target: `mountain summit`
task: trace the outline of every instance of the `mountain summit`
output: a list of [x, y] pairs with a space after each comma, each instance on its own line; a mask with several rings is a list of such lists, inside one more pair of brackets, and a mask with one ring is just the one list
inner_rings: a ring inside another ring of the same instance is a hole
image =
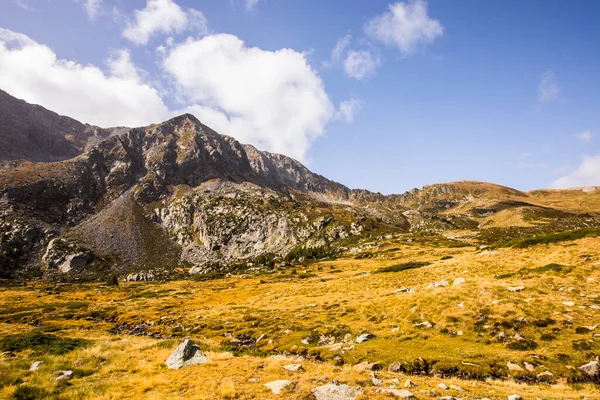
[[460, 182], [429, 186], [400, 195], [386, 196], [364, 190], [353, 190], [310, 171], [299, 162], [286, 156], [262, 151], [214, 131], [190, 114], [184, 114], [159, 124], [134, 128], [102, 128], [88, 125], [14, 98], [0, 91], [0, 162], [0, 213], [3, 219], [0, 225], [0, 271], [4, 277], [39, 275], [91, 279], [108, 274], [122, 275], [143, 273], [158, 276], [182, 273], [214, 272], [340, 254], [361, 245], [367, 239], [410, 231], [439, 232], [456, 229], [473, 229], [480, 239], [505, 226], [506, 221], [527, 231], [559, 230], [598, 225], [598, 215], [588, 213], [585, 200], [599, 197], [597, 193], [577, 191], [577, 195], [586, 199], [575, 209], [573, 201], [564, 201], [554, 208], [548, 204], [558, 201], [556, 192], [525, 193], [496, 185], [478, 182]]

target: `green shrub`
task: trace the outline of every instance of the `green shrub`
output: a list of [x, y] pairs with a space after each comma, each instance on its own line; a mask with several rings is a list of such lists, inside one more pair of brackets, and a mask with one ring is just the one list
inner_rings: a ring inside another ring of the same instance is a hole
[[429, 265], [431, 264], [428, 262], [406, 262], [408, 263], [403, 263], [380, 268], [374, 272], [376, 273], [399, 272], [401, 271], [418, 268]]
[[510, 343], [506, 346], [511, 350], [526, 351], [537, 349], [538, 345], [536, 342], [526, 339], [522, 339]]
[[29, 384], [25, 384], [23, 385], [19, 385], [11, 397], [16, 400], [38, 400], [43, 399], [50, 398], [50, 393], [38, 386]]
[[34, 330], [27, 333], [7, 336], [0, 340], [0, 349], [3, 351], [16, 351], [31, 350], [35, 352], [57, 355], [61, 355], [82, 347], [89, 345], [89, 341], [83, 339], [63, 338], [53, 335], [43, 333], [37, 330]]
[[503, 247], [525, 248], [541, 244], [559, 243], [560, 242], [578, 240], [587, 237], [596, 237], [600, 236], [600, 228], [585, 228], [576, 230], [553, 233], [541, 234], [527, 237], [519, 238], [496, 244], [492, 247], [496, 248]]

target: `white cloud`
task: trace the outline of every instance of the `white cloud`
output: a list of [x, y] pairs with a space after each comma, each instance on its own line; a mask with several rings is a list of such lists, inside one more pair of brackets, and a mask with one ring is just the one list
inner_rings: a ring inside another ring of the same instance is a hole
[[72, 0], [81, 4], [89, 20], [94, 20], [103, 13], [103, 0]]
[[364, 50], [358, 51], [350, 50], [344, 62], [344, 70], [348, 76], [358, 80], [362, 80], [373, 75], [380, 64], [380, 59], [371, 52]]
[[97, 67], [57, 58], [56, 54], [48, 47], [37, 43], [25, 35], [0, 28], [0, 87], [12, 95], [32, 103], [39, 104], [59, 113], [75, 118], [81, 121], [106, 127], [118, 125], [138, 126], [161, 121], [168, 117], [168, 111], [157, 91], [153, 88], [141, 82], [127, 52], [120, 52], [108, 61], [111, 74], [106, 74]]
[[243, 41], [233, 35], [219, 34], [197, 39], [190, 39], [174, 47], [165, 58], [162, 66], [173, 78], [181, 95], [190, 105], [186, 110], [193, 113], [205, 123], [221, 133], [230, 135], [245, 143], [251, 143], [262, 149], [282, 153], [303, 160], [312, 142], [324, 132], [324, 126], [334, 117], [334, 111], [321, 79], [308, 63], [305, 54], [289, 49], [267, 51], [253, 47], [246, 47]]
[[151, 37], [160, 34], [165, 34], [182, 33], [186, 31], [195, 31], [200, 34], [204, 35], [208, 32], [207, 21], [201, 12], [194, 9], [190, 9], [184, 10], [172, 0], [147, 0], [147, 4], [145, 8], [140, 10], [135, 10], [135, 21], [129, 23], [123, 32], [123, 36], [133, 42], [139, 45], [147, 44]]
[[131, 53], [127, 50], [122, 49], [113, 52], [107, 61], [107, 65], [110, 71], [113, 76], [129, 80], [135, 81], [139, 81], [139, 76], [138, 71], [136, 67], [133, 63], [131, 59]]
[[37, 12], [41, 11], [41, 10], [35, 7], [31, 6], [28, 0], [13, 0], [13, 4], [27, 11], [33, 11]]
[[563, 188], [567, 188], [591, 186], [600, 186], [600, 155], [593, 156], [584, 156], [583, 160], [579, 167], [571, 173], [560, 178], [553, 182], [552, 186], [559, 189]]
[[551, 102], [557, 99], [560, 93], [560, 89], [556, 81], [554, 73], [551, 71], [546, 71], [542, 76], [541, 80], [538, 86], [538, 98], [540, 102]]
[[342, 59], [343, 54], [346, 49], [350, 43], [352, 38], [350, 33], [337, 41], [336, 45], [332, 51], [330, 58], [328, 61], [323, 62], [323, 68], [330, 68], [335, 66], [339, 64]]
[[244, 0], [245, 6], [247, 11], [248, 10], [253, 10], [256, 6], [258, 4], [259, 0]]
[[580, 140], [585, 143], [587, 143], [591, 142], [591, 140], [599, 134], [595, 133], [592, 133], [589, 131], [585, 131], [580, 133], [575, 134], [575, 138], [576, 137]]
[[430, 18], [427, 13], [427, 2], [423, 0], [413, 0], [406, 2], [399, 2], [389, 5], [389, 10], [371, 20], [366, 24], [364, 29], [366, 34], [371, 38], [379, 41], [387, 45], [397, 47], [404, 58], [414, 53], [420, 46], [434, 42], [436, 38], [442, 36], [444, 31], [443, 27], [439, 21]]
[[346, 123], [351, 123], [354, 119], [354, 114], [362, 107], [362, 103], [356, 99], [343, 100], [345, 101], [340, 102], [339, 108], [335, 115], [335, 120], [342, 121]]

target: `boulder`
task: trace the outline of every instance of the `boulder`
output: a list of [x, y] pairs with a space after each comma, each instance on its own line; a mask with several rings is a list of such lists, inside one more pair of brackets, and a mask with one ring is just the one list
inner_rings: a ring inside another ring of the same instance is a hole
[[288, 380], [276, 380], [263, 385], [265, 386], [271, 390], [274, 394], [279, 394], [286, 389], [292, 385], [292, 382]]
[[347, 385], [343, 384], [330, 384], [326, 385], [320, 386], [312, 390], [312, 393], [316, 400], [355, 400], [361, 393], [357, 390]]
[[594, 378], [598, 377], [600, 374], [600, 364], [598, 361], [594, 360], [592, 361], [579, 367], [579, 370], [589, 377]]
[[196, 364], [202, 364], [212, 361], [200, 349], [200, 347], [193, 343], [190, 339], [187, 339], [175, 349], [166, 362], [168, 368], [177, 370], [183, 367]]
[[384, 393], [391, 395], [398, 398], [405, 399], [413, 399], [414, 395], [409, 391], [404, 389], [382, 389], [381, 391]]
[[396, 361], [395, 361], [388, 367], [388, 371], [391, 372], [400, 372], [401, 368], [401, 363]]

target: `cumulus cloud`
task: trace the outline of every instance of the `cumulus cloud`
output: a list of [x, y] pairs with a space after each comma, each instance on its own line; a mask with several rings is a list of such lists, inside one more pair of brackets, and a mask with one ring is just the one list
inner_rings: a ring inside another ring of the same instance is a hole
[[351, 49], [348, 53], [344, 63], [344, 70], [347, 75], [348, 76], [357, 80], [362, 80], [373, 75], [380, 64], [380, 59], [370, 51], [364, 50], [356, 51]]
[[305, 54], [289, 49], [269, 51], [254, 47], [248, 47], [236, 36], [225, 34], [217, 34], [198, 39], [189, 39], [170, 50], [163, 62], [163, 69], [171, 75], [183, 98], [190, 106], [186, 109], [195, 114], [205, 123], [221, 133], [230, 135], [245, 143], [251, 143], [262, 149], [282, 153], [303, 160], [312, 142], [324, 132], [324, 127], [334, 116], [333, 107], [320, 78], [307, 62]]
[[335, 66], [339, 64], [342, 59], [343, 54], [346, 49], [349, 46], [352, 36], [349, 34], [342, 38], [337, 41], [335, 46], [331, 53], [330, 60], [323, 62], [323, 68], [330, 68]]
[[592, 133], [589, 131], [585, 131], [580, 133], [575, 134], [575, 137], [582, 141], [582, 142], [587, 143], [591, 142], [591, 140], [599, 134], [595, 133]]
[[130, 22], [122, 33], [124, 37], [136, 44], [141, 45], [147, 44], [151, 37], [160, 34], [167, 34], [182, 33], [186, 31], [195, 31], [200, 34], [205, 35], [208, 31], [207, 20], [201, 12], [191, 8], [186, 10], [182, 9], [178, 4], [171, 0], [147, 0], [146, 8], [134, 11], [134, 20]]
[[538, 98], [540, 102], [544, 103], [551, 102], [557, 99], [560, 93], [560, 89], [556, 81], [555, 74], [551, 71], [546, 71], [542, 76], [541, 80], [538, 86]]
[[440, 22], [429, 17], [427, 7], [427, 2], [424, 0], [412, 0], [407, 2], [397, 2], [388, 6], [389, 10], [371, 20], [365, 25], [364, 30], [367, 35], [374, 40], [379, 41], [387, 45], [397, 47], [400, 51], [401, 55], [405, 57], [409, 56], [415, 52], [419, 47], [433, 42], [439, 37], [443, 35], [444, 29]]
[[110, 74], [104, 73], [100, 68], [61, 59], [48, 47], [34, 41], [25, 35], [0, 28], [0, 87], [14, 96], [46, 107], [61, 114], [67, 115], [81, 121], [102, 126], [112, 126], [119, 125], [138, 126], [160, 121], [168, 117], [168, 111], [157, 91], [140, 80], [128, 52], [116, 52], [108, 61]]
[[600, 155], [595, 155], [593, 156], [584, 156], [583, 160], [579, 167], [569, 174], [558, 179], [553, 182], [552, 186], [559, 189], [566, 188], [590, 186], [600, 186]]
[[335, 120], [342, 121], [346, 123], [352, 123], [354, 119], [354, 114], [362, 107], [362, 103], [356, 99], [348, 99], [350, 100], [345, 100], [340, 103], [338, 110], [335, 115]]

